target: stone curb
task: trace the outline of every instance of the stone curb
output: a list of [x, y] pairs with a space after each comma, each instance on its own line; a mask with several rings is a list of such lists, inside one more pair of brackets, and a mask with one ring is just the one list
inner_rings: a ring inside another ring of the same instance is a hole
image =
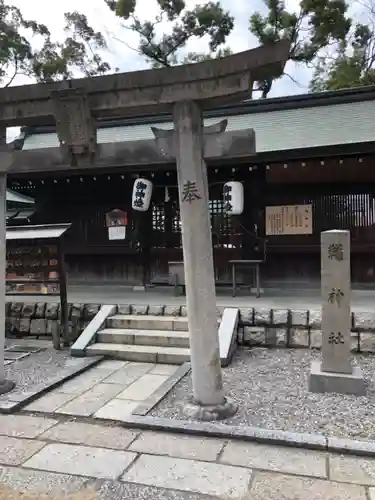
[[336, 437], [327, 437], [323, 435], [315, 434], [297, 433], [285, 431], [273, 430], [247, 426], [231, 426], [219, 423], [196, 422], [179, 420], [174, 420], [156, 417], [132, 415], [125, 420], [116, 420], [125, 428], [132, 428], [142, 430], [170, 432], [203, 437], [239, 440], [277, 446], [292, 447], [336, 453], [375, 457], [375, 442], [365, 441], [359, 441]]
[[186, 362], [179, 367], [177, 371], [168, 378], [147, 400], [139, 404], [132, 413], [134, 415], [144, 416], [148, 414], [174, 387], [190, 370], [191, 366], [190, 362]]
[[58, 379], [54, 379], [54, 378], [46, 383], [36, 386], [34, 390], [20, 394], [9, 392], [3, 400], [0, 396], [0, 414], [8, 414], [15, 413], [42, 396], [78, 375], [99, 364], [102, 360], [104, 356], [94, 356], [96, 357], [84, 358], [84, 365], [79, 367], [73, 367], [63, 376]]

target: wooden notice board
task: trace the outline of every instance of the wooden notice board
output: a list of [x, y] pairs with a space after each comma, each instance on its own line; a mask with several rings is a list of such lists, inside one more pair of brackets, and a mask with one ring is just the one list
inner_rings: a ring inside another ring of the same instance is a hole
[[312, 211], [312, 207], [311, 203], [306, 205], [274, 206], [270, 206], [266, 207], [266, 219], [265, 223], [266, 235], [270, 236], [277, 235], [293, 235], [312, 234], [313, 230]]

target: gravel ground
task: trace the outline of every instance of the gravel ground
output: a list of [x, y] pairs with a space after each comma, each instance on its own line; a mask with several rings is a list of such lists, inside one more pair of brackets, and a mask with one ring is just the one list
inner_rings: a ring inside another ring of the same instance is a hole
[[[253, 426], [270, 429], [323, 434], [333, 436], [343, 436], [358, 439], [375, 439], [375, 356], [356, 355], [353, 361], [362, 367], [367, 384], [367, 395], [363, 397], [347, 396], [335, 394], [315, 394], [308, 392], [308, 379], [310, 363], [313, 358], [320, 357], [319, 353], [303, 349], [259, 349], [239, 350], [230, 367], [223, 370], [224, 386], [226, 395], [234, 399], [239, 404], [239, 409], [235, 416], [223, 422], [229, 425]], [[150, 414], [154, 416], [181, 420], [185, 418], [180, 411], [191, 393], [191, 381], [189, 373]]]
[[[43, 386], [60, 378], [64, 378], [74, 369], [78, 369], [92, 363], [92, 358], [72, 358], [69, 353], [69, 350], [63, 351], [55, 351], [52, 347], [45, 348], [45, 344], [41, 344], [40, 348], [44, 348], [44, 351], [33, 353], [26, 357], [5, 366], [5, 378], [13, 381], [17, 384], [14, 390], [4, 395], [0, 396], [0, 401], [11, 399], [15, 394], [19, 394], [30, 391], [34, 391], [38, 387]], [[20, 342], [7, 340], [7, 346], [14, 345], [25, 345]], [[38, 345], [35, 341], [32, 345]]]

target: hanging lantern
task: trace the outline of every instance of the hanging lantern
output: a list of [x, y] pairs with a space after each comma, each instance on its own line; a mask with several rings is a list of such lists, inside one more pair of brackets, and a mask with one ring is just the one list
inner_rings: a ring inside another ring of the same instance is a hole
[[242, 183], [237, 181], [231, 181], [224, 184], [223, 191], [223, 197], [225, 205], [224, 208], [226, 212], [230, 215], [238, 215], [242, 214], [244, 205], [244, 192]]
[[153, 185], [151, 181], [147, 179], [139, 178], [135, 182], [133, 187], [132, 202], [132, 208], [137, 211], [141, 211], [144, 212], [148, 210], [150, 204], [152, 193]]

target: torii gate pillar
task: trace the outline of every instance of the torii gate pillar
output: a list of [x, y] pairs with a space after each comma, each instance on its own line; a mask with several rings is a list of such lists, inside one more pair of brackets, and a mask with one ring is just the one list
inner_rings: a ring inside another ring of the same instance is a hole
[[223, 390], [218, 332], [211, 229], [209, 210], [207, 171], [203, 156], [203, 121], [201, 109], [195, 101], [177, 102], [173, 105], [174, 140], [177, 169], [181, 220], [182, 224], [182, 236], [190, 343], [193, 393], [193, 400], [185, 406], [185, 412], [189, 417], [204, 420], [211, 420], [227, 418], [236, 412], [237, 406], [225, 398]]
[[[5, 338], [5, 317], [6, 295], [6, 211], [6, 188], [7, 172], [9, 167], [13, 160], [13, 156], [12, 152], [0, 150], [0, 395], [9, 392], [15, 387], [15, 382], [5, 379], [5, 364], [4, 360]], [[5, 149], [5, 134], [4, 135], [4, 141], [0, 140], [2, 144], [1, 148]]]

